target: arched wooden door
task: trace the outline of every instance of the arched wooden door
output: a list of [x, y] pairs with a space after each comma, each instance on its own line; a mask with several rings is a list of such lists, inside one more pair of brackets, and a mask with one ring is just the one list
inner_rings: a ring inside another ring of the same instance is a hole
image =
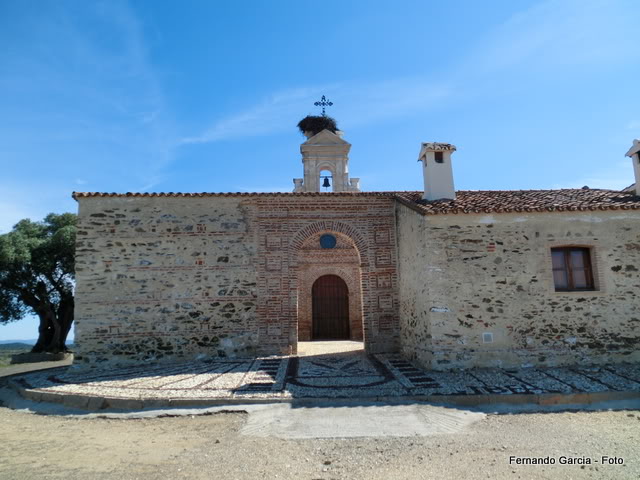
[[313, 340], [342, 340], [350, 338], [348, 289], [346, 284], [343, 279], [336, 275], [326, 275], [317, 279], [313, 285], [312, 290], [312, 322]]

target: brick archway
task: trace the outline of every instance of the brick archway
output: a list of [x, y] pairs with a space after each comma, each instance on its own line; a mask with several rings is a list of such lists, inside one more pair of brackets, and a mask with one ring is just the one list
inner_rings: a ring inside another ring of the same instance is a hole
[[[312, 286], [320, 277], [328, 275], [335, 275], [341, 278], [346, 284], [349, 291], [349, 318], [350, 340], [363, 341], [362, 279], [360, 255], [356, 245], [352, 238], [345, 234], [334, 230], [320, 230], [312, 233], [300, 243], [296, 250], [297, 296], [297, 341], [308, 341], [312, 339]], [[320, 247], [319, 239], [322, 235], [328, 233], [334, 235], [337, 240], [336, 248], [324, 249]]]
[[[400, 346], [396, 260], [395, 203], [388, 198], [356, 194], [349, 195], [315, 194], [275, 195], [267, 197], [261, 197], [246, 203], [252, 216], [252, 229], [257, 237], [257, 285], [258, 295], [256, 315], [259, 331], [259, 350], [268, 353], [296, 354], [298, 340], [304, 340], [305, 296], [311, 289], [307, 279], [324, 268], [326, 272], [354, 278], [353, 282], [359, 290], [357, 311], [359, 322], [354, 332], [359, 330], [366, 350], [373, 353], [398, 351]], [[338, 262], [316, 256], [316, 252], [302, 252], [305, 242], [315, 242], [321, 233], [332, 233], [347, 242], [352, 253], [348, 262]], [[338, 272], [334, 269], [350, 266], [349, 272]]]
[[368, 262], [366, 253], [368, 249], [367, 243], [357, 229], [346, 223], [338, 221], [320, 221], [308, 225], [298, 231], [291, 240], [290, 245], [292, 265], [295, 267], [297, 260], [297, 252], [302, 248], [303, 244], [308, 241], [309, 237], [317, 234], [318, 236], [322, 233], [335, 233], [345, 235], [354, 246], [358, 254], [361, 266], [365, 266]]

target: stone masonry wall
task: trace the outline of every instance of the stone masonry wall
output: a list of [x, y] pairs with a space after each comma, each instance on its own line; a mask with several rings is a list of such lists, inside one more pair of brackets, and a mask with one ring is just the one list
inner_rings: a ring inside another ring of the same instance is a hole
[[430, 365], [432, 349], [431, 336], [431, 326], [429, 321], [430, 295], [430, 283], [428, 279], [427, 271], [431, 268], [428, 263], [429, 255], [425, 248], [425, 222], [423, 216], [399, 204], [397, 210], [398, 240], [398, 262], [400, 303], [399, 307], [400, 323], [401, 349], [406, 358], [417, 359], [424, 365]]
[[75, 324], [77, 352], [75, 361], [91, 363], [106, 361], [151, 361], [216, 355], [227, 356], [250, 354], [258, 350], [256, 255], [254, 235], [247, 221], [248, 209], [236, 198], [164, 198], [80, 198], [77, 250], [77, 279]]
[[[297, 341], [308, 338], [310, 288], [319, 274], [338, 274], [350, 285], [350, 315], [353, 339], [363, 339], [369, 352], [399, 350], [398, 293], [396, 266], [395, 209], [392, 198], [362, 194], [350, 196], [326, 195], [258, 195], [224, 195], [193, 197], [80, 197], [77, 250], [76, 331], [77, 363], [165, 361], [223, 356], [246, 356], [296, 353]], [[335, 233], [344, 248], [330, 255], [308, 247], [321, 233]]]
[[[475, 215], [446, 215], [424, 216], [402, 205], [397, 205], [401, 306], [400, 306], [403, 352], [427, 368], [440, 369], [475, 367], [514, 367], [538, 365], [594, 364], [640, 360], [640, 303], [636, 300], [640, 285], [640, 215], [634, 211]], [[590, 248], [596, 286], [595, 292], [554, 292], [550, 249], [557, 246], [582, 246]], [[493, 333], [493, 343], [483, 343], [483, 333]]]

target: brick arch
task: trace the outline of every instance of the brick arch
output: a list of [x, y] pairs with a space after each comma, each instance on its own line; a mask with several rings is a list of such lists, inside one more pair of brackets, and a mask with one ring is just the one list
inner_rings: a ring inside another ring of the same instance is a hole
[[306, 240], [312, 235], [325, 232], [330, 233], [340, 233], [350, 238], [353, 242], [362, 264], [367, 263], [367, 255], [368, 247], [360, 231], [348, 224], [344, 222], [329, 220], [320, 221], [307, 225], [296, 232], [290, 242], [290, 248], [294, 254], [300, 250]]
[[[336, 275], [344, 280], [349, 291], [349, 320], [352, 340], [363, 340], [364, 332], [363, 317], [363, 295], [367, 287], [363, 283], [363, 271], [367, 270], [366, 252], [368, 248], [360, 232], [348, 224], [343, 222], [328, 220], [311, 223], [300, 229], [292, 238], [290, 242], [290, 258], [292, 269], [291, 281], [293, 289], [297, 292], [296, 312], [298, 340], [303, 341], [311, 340], [312, 330], [312, 287], [314, 282], [323, 275]], [[354, 253], [350, 255], [343, 250], [335, 250], [335, 253], [341, 256], [341, 260], [337, 262], [331, 259], [333, 250], [307, 249], [309, 240], [325, 233], [332, 233], [350, 245], [349, 251]], [[316, 252], [311, 257], [307, 256], [311, 252]]]
[[297, 251], [299, 255], [304, 251], [311, 249], [317, 249], [320, 237], [326, 234], [331, 234], [336, 238], [337, 244], [335, 248], [342, 251], [349, 250], [353, 252], [360, 263], [360, 254], [355, 243], [351, 237], [342, 233], [332, 230], [323, 230], [312, 234], [305, 238]]
[[319, 269], [313, 272], [308, 278], [310, 284], [313, 285], [320, 277], [328, 275], [335, 275], [341, 278], [345, 283], [347, 287], [350, 296], [354, 289], [352, 288], [348, 279], [343, 278], [344, 275], [339, 268], [327, 268], [325, 269]]

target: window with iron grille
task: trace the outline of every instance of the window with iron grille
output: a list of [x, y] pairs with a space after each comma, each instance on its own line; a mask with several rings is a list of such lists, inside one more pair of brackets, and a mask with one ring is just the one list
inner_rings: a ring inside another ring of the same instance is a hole
[[555, 291], [591, 291], [595, 290], [591, 257], [591, 249], [584, 247], [559, 247], [551, 249]]

